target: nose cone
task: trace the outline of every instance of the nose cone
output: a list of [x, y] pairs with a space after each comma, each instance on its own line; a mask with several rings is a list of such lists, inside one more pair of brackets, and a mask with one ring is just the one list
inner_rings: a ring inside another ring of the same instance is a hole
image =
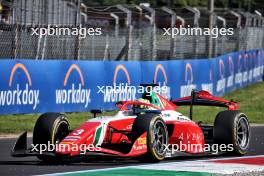
[[83, 153], [87, 153], [85, 152], [90, 149], [94, 142], [95, 138], [96, 129], [100, 126], [101, 123], [97, 122], [85, 122], [77, 129], [73, 131], [60, 142], [56, 147], [56, 153], [62, 155], [68, 155], [70, 154], [71, 156], [75, 155], [79, 155]]

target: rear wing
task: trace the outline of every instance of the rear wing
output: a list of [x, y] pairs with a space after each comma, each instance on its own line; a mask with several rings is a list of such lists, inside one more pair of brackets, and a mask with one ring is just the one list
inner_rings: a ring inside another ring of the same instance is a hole
[[177, 106], [191, 105], [190, 106], [190, 119], [192, 119], [193, 109], [193, 105], [208, 106], [222, 107], [226, 107], [230, 110], [237, 110], [239, 107], [237, 103], [235, 102], [226, 100], [219, 97], [216, 97], [210, 94], [209, 92], [205, 91], [198, 91], [193, 90], [190, 96], [185, 97], [170, 101]]
[[198, 91], [198, 92], [193, 90], [191, 96], [189, 96], [170, 101], [177, 106], [181, 106], [188, 105], [192, 106], [193, 105], [207, 106], [226, 107], [230, 110], [237, 110], [239, 107], [237, 103], [232, 101], [226, 100], [222, 98], [211, 95], [209, 92], [205, 91]]

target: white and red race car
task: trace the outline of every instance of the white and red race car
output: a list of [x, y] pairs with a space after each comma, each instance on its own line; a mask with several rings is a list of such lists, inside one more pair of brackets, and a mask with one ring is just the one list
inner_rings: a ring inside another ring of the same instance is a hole
[[[96, 117], [100, 110], [92, 110], [94, 117], [83, 123], [77, 129], [71, 130], [69, 122], [64, 114], [58, 113], [46, 113], [40, 116], [35, 125], [33, 135], [33, 143], [31, 147], [27, 148], [27, 132], [24, 132], [17, 140], [12, 151], [12, 157], [36, 156], [43, 161], [57, 161], [66, 158], [77, 156], [82, 156], [87, 157], [100, 155], [114, 157], [131, 157], [150, 162], [155, 162], [160, 161], [167, 157], [176, 157], [178, 152], [174, 153], [175, 147], [182, 152], [193, 155], [212, 153], [211, 151], [206, 150], [205, 146], [220, 145], [228, 145], [226, 152], [236, 155], [245, 155], [249, 148], [250, 132], [249, 123], [245, 114], [238, 110], [238, 104], [235, 102], [216, 97], [205, 91], [193, 91], [191, 96], [186, 97], [170, 101], [166, 99], [152, 90], [142, 95], [142, 99], [134, 101], [126, 101], [116, 103], [119, 110], [115, 116]], [[192, 109], [194, 105], [211, 106], [226, 107], [227, 110], [219, 112], [215, 118], [214, 125], [204, 125], [192, 121]], [[190, 117], [185, 116], [179, 112], [176, 111], [178, 106], [184, 105], [190, 106]], [[186, 146], [182, 148], [178, 146]], [[53, 145], [53, 147], [48, 146]]]

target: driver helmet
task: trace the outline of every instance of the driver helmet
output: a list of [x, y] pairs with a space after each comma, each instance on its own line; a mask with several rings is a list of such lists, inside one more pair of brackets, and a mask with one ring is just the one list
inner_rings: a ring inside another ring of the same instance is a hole
[[[150, 101], [146, 99], [140, 98], [139, 97], [138, 101], [141, 102], [145, 103], [150, 104]], [[142, 105], [140, 105], [140, 108], [148, 108], [148, 106]]]

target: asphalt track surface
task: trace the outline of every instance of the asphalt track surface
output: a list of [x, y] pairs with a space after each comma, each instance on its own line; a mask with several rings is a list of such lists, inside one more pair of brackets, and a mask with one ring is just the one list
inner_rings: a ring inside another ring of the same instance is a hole
[[[0, 139], [0, 175], [6, 176], [7, 175], [32, 175], [45, 174], [66, 172], [73, 171], [85, 170], [98, 169], [119, 167], [126, 166], [139, 165], [143, 163], [133, 160], [116, 160], [103, 158], [89, 159], [75, 159], [70, 161], [66, 163], [56, 164], [51, 165], [40, 162], [36, 157], [14, 158], [10, 156], [10, 151], [16, 139]], [[250, 145], [250, 149], [247, 155], [264, 155], [264, 126], [257, 126], [251, 128], [251, 132], [252, 136]], [[209, 159], [216, 158], [220, 158], [223, 156], [206, 156], [204, 157], [178, 157], [173, 159], [169, 159], [162, 161], [163, 163], [170, 162], [182, 162], [192, 160], [202, 159], [211, 158]]]

